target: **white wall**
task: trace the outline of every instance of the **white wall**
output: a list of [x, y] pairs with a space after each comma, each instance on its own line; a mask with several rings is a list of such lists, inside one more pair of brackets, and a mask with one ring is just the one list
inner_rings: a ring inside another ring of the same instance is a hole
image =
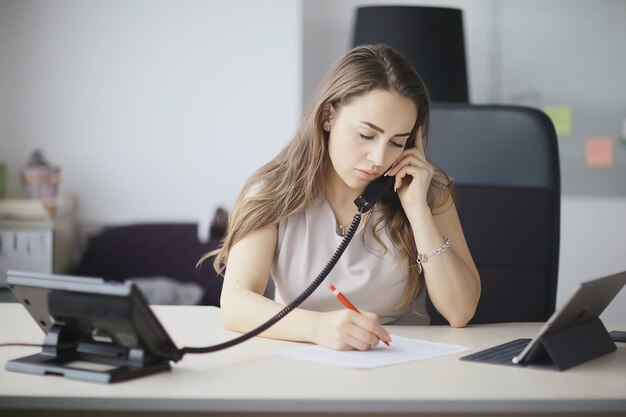
[[231, 206], [246, 177], [256, 168], [273, 157], [292, 136], [299, 120], [301, 96], [301, 6], [299, 1], [141, 0], [74, 1], [70, 0], [1, 0], [0, 118], [0, 159], [9, 164], [9, 197], [20, 196], [18, 172], [34, 148], [42, 148], [50, 160], [62, 168], [62, 191], [79, 196], [79, 221], [89, 223], [120, 223], [137, 221], [206, 220], [218, 205]]
[[[611, 197], [583, 197], [567, 196], [562, 198], [561, 217], [561, 236], [559, 278], [557, 305], [562, 305], [567, 299], [579, 282], [619, 272], [626, 270], [626, 199]], [[617, 297], [609, 306], [603, 315], [603, 320], [626, 321], [626, 289], [623, 289]]]
[[[622, 123], [626, 123], [626, 4], [623, 0], [497, 0], [500, 4], [493, 21], [498, 23], [494, 30], [499, 46], [499, 59], [494, 62], [493, 96], [500, 102], [524, 103], [536, 107], [551, 105], [568, 105], [571, 109], [572, 117], [571, 133], [559, 139], [563, 194], [612, 196], [616, 194], [626, 198], [626, 143], [620, 144], [619, 140]], [[588, 169], [584, 162], [585, 139], [595, 136], [608, 136], [614, 139], [614, 166], [608, 169]]]
[[12, 41], [6, 34], [4, 28], [8, 27], [10, 20], [10, 15], [4, 11], [7, 7], [7, 0], [0, 0], [0, 163], [6, 163], [5, 155], [8, 150], [8, 135], [4, 132], [9, 119], [9, 100], [4, 98], [8, 88], [8, 77], [9, 63], [7, 57], [10, 42]]

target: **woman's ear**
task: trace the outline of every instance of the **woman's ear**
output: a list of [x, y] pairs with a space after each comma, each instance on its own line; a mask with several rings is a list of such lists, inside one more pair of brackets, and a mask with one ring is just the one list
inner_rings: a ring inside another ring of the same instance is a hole
[[323, 127], [324, 131], [329, 132], [332, 126], [332, 123], [334, 119], [336, 111], [332, 103], [328, 103], [324, 108], [323, 112], [322, 113]]

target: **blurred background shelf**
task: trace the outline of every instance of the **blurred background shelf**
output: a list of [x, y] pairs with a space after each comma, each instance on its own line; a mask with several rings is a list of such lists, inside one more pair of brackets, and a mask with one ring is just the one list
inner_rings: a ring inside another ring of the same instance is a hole
[[75, 250], [76, 224], [75, 218], [76, 206], [76, 199], [70, 195], [63, 195], [54, 199], [44, 200], [26, 200], [18, 199], [0, 200], [0, 286], [4, 287], [6, 283], [6, 272], [11, 269], [47, 273], [67, 273], [70, 268]]

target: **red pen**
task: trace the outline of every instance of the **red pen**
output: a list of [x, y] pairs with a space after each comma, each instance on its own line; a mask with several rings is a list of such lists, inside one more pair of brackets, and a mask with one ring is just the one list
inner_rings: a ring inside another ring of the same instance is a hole
[[[331, 283], [330, 285], [329, 283], [329, 289], [334, 293], [336, 297], [343, 305], [349, 309], [358, 313], [361, 314], [361, 312], [339, 291], [338, 291], [336, 287]], [[391, 346], [390, 345], [387, 341], [383, 340], [382, 340], [387, 346]]]

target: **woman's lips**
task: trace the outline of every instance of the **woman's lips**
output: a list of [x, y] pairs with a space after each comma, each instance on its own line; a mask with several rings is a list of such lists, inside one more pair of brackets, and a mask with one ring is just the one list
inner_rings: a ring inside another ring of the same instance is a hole
[[374, 180], [374, 179], [378, 178], [379, 174], [378, 172], [374, 172], [366, 170], [356, 169], [357, 175], [362, 178], [368, 180]]

